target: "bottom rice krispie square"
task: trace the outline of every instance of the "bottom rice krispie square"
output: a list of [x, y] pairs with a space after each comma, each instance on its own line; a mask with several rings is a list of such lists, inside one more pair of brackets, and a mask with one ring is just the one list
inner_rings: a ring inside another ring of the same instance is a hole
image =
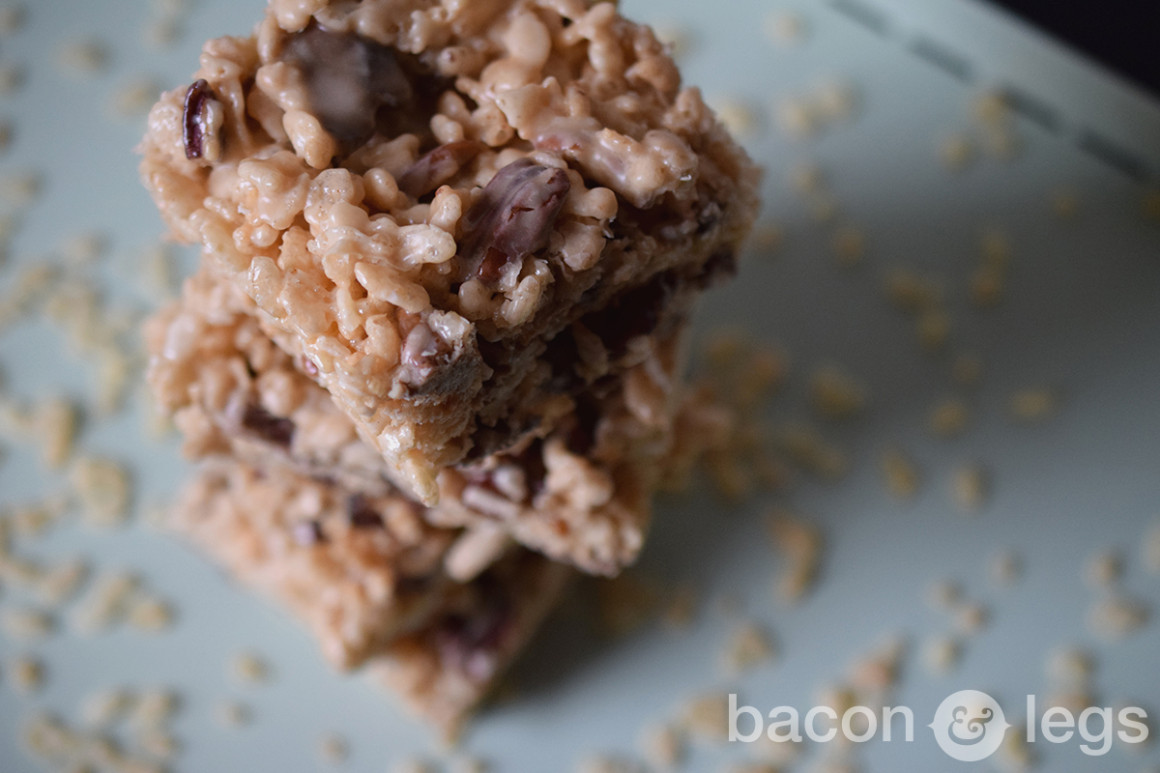
[[376, 679], [396, 690], [411, 709], [451, 736], [494, 685], [500, 674], [522, 649], [556, 603], [574, 570], [519, 547], [511, 549], [468, 583], [451, 582], [441, 571], [440, 560], [457, 533], [430, 528], [417, 515], [413, 503], [397, 494], [370, 498], [284, 469], [264, 470], [242, 463], [216, 459], [202, 466], [175, 506], [170, 523], [177, 532], [189, 537], [243, 585], [271, 595], [307, 624], [332, 662], [345, 667], [365, 663]]

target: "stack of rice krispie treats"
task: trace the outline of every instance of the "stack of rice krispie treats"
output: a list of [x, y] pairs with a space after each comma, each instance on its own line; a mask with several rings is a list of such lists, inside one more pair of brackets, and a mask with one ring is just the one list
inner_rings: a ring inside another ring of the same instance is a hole
[[672, 450], [682, 393], [682, 335], [698, 294], [731, 272], [756, 212], [758, 172], [693, 89], [683, 88], [673, 60], [648, 28], [623, 19], [613, 3], [571, 0], [271, 0], [253, 35], [208, 41], [191, 85], [166, 93], [152, 110], [142, 147], [142, 177], [176, 239], [202, 245], [202, 261], [178, 300], [147, 323], [151, 392], [182, 433], [188, 455], [203, 461], [173, 511], [171, 522], [241, 581], [280, 600], [309, 626], [329, 659], [344, 669], [368, 664], [420, 712], [449, 731], [458, 725], [527, 641], [576, 571], [613, 576], [637, 557], [648, 529], [652, 497]]

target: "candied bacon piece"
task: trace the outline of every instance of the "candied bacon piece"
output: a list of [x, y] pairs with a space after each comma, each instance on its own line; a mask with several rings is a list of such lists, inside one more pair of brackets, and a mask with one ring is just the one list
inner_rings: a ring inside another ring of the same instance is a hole
[[365, 143], [375, 132], [379, 108], [401, 108], [414, 99], [414, 93], [409, 78], [400, 65], [392, 49], [353, 33], [332, 32], [316, 25], [290, 37], [283, 50], [283, 58], [303, 75], [311, 110], [323, 126], [348, 152]]
[[473, 160], [486, 146], [482, 143], [470, 140], [463, 140], [438, 146], [417, 159], [398, 179], [398, 188], [412, 198], [417, 199], [433, 191], [459, 173], [461, 169]]
[[193, 160], [203, 158], [206, 154], [210, 128], [207, 114], [211, 101], [216, 98], [206, 79], [199, 79], [189, 86], [183, 104], [183, 142], [186, 158]]
[[498, 171], [463, 217], [463, 237], [460, 244], [461, 276], [463, 280], [477, 277], [488, 283], [496, 281], [509, 261], [519, 261], [547, 246], [551, 233], [571, 186], [567, 173], [562, 169], [543, 166], [526, 157], [509, 164]]
[[347, 499], [347, 512], [350, 525], [355, 528], [380, 528], [384, 526], [382, 518], [371, 499], [363, 494], [354, 494]]
[[275, 416], [258, 404], [251, 404], [246, 407], [242, 420], [242, 426], [258, 435], [265, 440], [278, 446], [287, 447], [291, 445], [295, 428], [294, 423], [289, 419]]

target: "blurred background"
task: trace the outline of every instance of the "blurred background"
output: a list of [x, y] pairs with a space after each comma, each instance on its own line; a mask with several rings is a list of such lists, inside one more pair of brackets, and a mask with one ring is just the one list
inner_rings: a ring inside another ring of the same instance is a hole
[[[1105, 67], [1035, 30], [1032, 12], [965, 0], [738, 0], [725, 4], [624, 0], [623, 14], [652, 24], [765, 171], [765, 207], [737, 282], [709, 294], [699, 312], [692, 367], [720, 393], [748, 403], [734, 454], [715, 457], [684, 493], [662, 497], [646, 555], [622, 581], [584, 584], [517, 665], [496, 703], [481, 715], [454, 752], [361, 677], [333, 674], [303, 631], [272, 606], [234, 587], [202, 558], [155, 527], [156, 513], [187, 470], [173, 438], [155, 433], [140, 385], [134, 345], [137, 322], [173, 291], [192, 255], [164, 246], [162, 224], [137, 180], [134, 147], [157, 92], [187, 82], [204, 39], [250, 31], [263, 3], [232, 0], [0, 0], [0, 546], [0, 769], [7, 773], [69, 768], [28, 751], [28, 730], [46, 713], [79, 728], [112, 691], [178, 700], [164, 728], [174, 747], [141, 752], [169, 771], [450, 770], [458, 757], [480, 758], [494, 771], [657, 770], [663, 740], [680, 740], [682, 770], [842, 770], [960, 771], [925, 726], [944, 697], [962, 688], [989, 692], [1017, 727], [1027, 722], [1027, 695], [1038, 707], [1139, 706], [1160, 717], [1160, 355], [1160, 114], [1151, 73], [1125, 59]], [[720, 737], [728, 694], [761, 710], [866, 703], [911, 707], [917, 719], [914, 742], [806, 743], [792, 749]], [[127, 480], [125, 513], [55, 518], [53, 499], [76, 484], [76, 469], [48, 470], [25, 420], [64, 405], [81, 415], [76, 454], [89, 474]], [[977, 770], [1156, 771], [1156, 745], [1115, 742], [1104, 757], [1039, 739], [969, 765]], [[93, 632], [77, 621], [77, 609], [100, 580], [133, 575], [156, 613]], [[76, 574], [77, 600], [57, 605], [27, 590], [27, 573], [38, 568]], [[1141, 30], [1129, 17], [1103, 4], [1074, 29]], [[260, 658], [269, 678], [247, 682], [235, 673], [240, 652]], [[88, 340], [85, 321], [111, 319], [116, 342]], [[129, 721], [106, 733], [128, 750], [143, 740]]]

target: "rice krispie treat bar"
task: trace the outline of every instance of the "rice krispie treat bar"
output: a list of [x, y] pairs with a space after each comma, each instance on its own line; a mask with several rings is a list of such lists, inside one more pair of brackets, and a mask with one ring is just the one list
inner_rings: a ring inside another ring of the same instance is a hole
[[408, 705], [450, 735], [488, 691], [504, 668], [515, 658], [556, 602], [573, 570], [521, 549], [512, 551], [468, 584], [448, 583], [438, 579], [438, 558], [426, 554], [446, 547], [454, 533], [435, 535], [413, 516], [415, 506], [397, 496], [370, 499], [283, 469], [266, 471], [242, 463], [207, 463], [185, 491], [170, 520], [175, 530], [189, 537], [242, 584], [272, 596], [307, 623], [331, 661], [344, 668], [366, 663], [379, 680], [397, 689]]
[[398, 495], [374, 497], [347, 492], [335, 486], [282, 470], [263, 470], [227, 459], [205, 465], [183, 491], [169, 519], [174, 528], [194, 541], [241, 582], [275, 598], [309, 626], [329, 661], [345, 669], [359, 664], [388, 641], [424, 626], [444, 604], [453, 586], [442, 571], [443, 556], [455, 541], [455, 531], [434, 529], [421, 518], [421, 507]]
[[[672, 441], [677, 347], [671, 342], [602, 391], [594, 388], [568, 401], [569, 414], [550, 432], [535, 433], [510, 452], [492, 455], [474, 463], [439, 472], [440, 504], [423, 513], [428, 522], [449, 528], [465, 527], [469, 530], [446, 558], [447, 573], [459, 580], [471, 579], [514, 540], [591, 572], [612, 574], [635, 559], [649, 521], [652, 495]], [[146, 327], [146, 341], [151, 354], [149, 381], [160, 407], [172, 416], [184, 436], [186, 453], [193, 458], [229, 454], [266, 468], [281, 465], [369, 496], [396, 496], [382, 456], [361, 441], [351, 420], [339, 410], [325, 391], [295, 367], [295, 361], [261, 332], [252, 302], [229, 283], [217, 283], [203, 270], [186, 282], [181, 300], [159, 313]]]
[[649, 29], [620, 18], [613, 3], [572, 0], [357, 0], [271, 0], [265, 18], [249, 38], [223, 38], [206, 43], [193, 85], [166, 93], [152, 111], [143, 145], [142, 176], [171, 229], [182, 241], [201, 242], [211, 269], [253, 299], [261, 325], [324, 388], [388, 464], [403, 487], [430, 505], [440, 497], [439, 470], [514, 448], [567, 413], [570, 398], [643, 362], [681, 324], [694, 297], [717, 277], [728, 273], [756, 211], [757, 171], [704, 104], [697, 89], [682, 88], [675, 64]]
[[427, 627], [392, 642], [379, 656], [368, 661], [368, 672], [399, 694], [411, 710], [442, 730], [445, 736], [453, 739], [467, 717], [494, 687], [498, 679], [522, 651], [557, 604], [575, 572], [527, 551], [517, 551], [466, 586]]

